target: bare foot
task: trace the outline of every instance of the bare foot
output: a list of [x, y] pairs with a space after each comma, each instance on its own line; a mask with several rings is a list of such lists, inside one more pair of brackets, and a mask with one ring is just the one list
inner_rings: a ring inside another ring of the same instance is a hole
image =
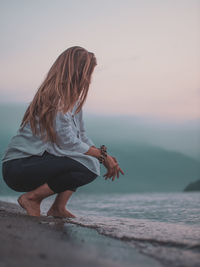
[[71, 213], [67, 210], [66, 209], [60, 210], [56, 208], [52, 207], [51, 207], [47, 213], [47, 216], [50, 216], [62, 218], [76, 218], [76, 216]]
[[22, 195], [17, 199], [19, 200], [17, 200], [21, 207], [27, 211], [28, 215], [33, 216], [40, 216], [40, 202], [35, 200], [29, 199], [31, 198], [27, 196], [27, 193], [26, 193]]

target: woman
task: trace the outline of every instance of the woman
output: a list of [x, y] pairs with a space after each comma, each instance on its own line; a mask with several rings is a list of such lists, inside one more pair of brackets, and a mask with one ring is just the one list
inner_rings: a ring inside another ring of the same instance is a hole
[[50, 69], [46, 77], [36, 93], [32, 101], [29, 105], [25, 113], [17, 133], [11, 140], [2, 158], [2, 170], [3, 178], [7, 185], [14, 190], [20, 192], [27, 192], [18, 197], [18, 202], [22, 208], [24, 208], [30, 216], [40, 216], [40, 205], [42, 200], [50, 195], [57, 194], [54, 202], [48, 212], [46, 216], [63, 217], [76, 217], [66, 209], [66, 204], [72, 194], [78, 187], [89, 183], [96, 179], [100, 174], [100, 162], [107, 168], [107, 173], [104, 175], [105, 179], [119, 177], [119, 172], [124, 173], [114, 157], [108, 155], [105, 146], [97, 148], [89, 137], [87, 137], [83, 121], [82, 108], [87, 96], [92, 74], [94, 69], [97, 64], [94, 54], [79, 46], [74, 46], [64, 51], [56, 60]]

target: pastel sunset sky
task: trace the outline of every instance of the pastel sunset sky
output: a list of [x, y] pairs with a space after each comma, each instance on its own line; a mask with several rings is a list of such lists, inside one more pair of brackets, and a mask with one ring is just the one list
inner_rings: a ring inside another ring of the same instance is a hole
[[79, 45], [95, 53], [98, 64], [93, 74], [92, 81], [85, 108], [90, 113], [123, 114], [142, 116], [153, 116], [161, 118], [184, 120], [199, 118], [200, 114], [200, 0], [83, 0], [43, 0], [15, 1], [9, 0], [0, 2], [1, 39], [0, 62], [0, 102], [22, 102], [29, 103], [33, 97], [49, 69], [59, 54], [70, 46]]

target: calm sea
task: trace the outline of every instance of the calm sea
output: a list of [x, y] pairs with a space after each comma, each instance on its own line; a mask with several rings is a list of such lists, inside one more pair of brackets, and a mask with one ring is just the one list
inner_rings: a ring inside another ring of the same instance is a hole
[[[109, 194], [87, 194], [80, 192], [73, 195], [68, 204], [68, 209], [78, 217], [66, 221], [86, 227], [95, 229], [99, 234], [104, 235], [121, 240], [129, 246], [137, 249], [141, 252], [155, 258], [165, 266], [180, 266], [184, 267], [188, 266], [195, 267], [200, 266], [200, 193], [157, 193]], [[42, 213], [44, 216], [52, 202], [54, 197], [50, 197], [42, 203]], [[17, 196], [5, 196], [0, 199], [17, 203]]]

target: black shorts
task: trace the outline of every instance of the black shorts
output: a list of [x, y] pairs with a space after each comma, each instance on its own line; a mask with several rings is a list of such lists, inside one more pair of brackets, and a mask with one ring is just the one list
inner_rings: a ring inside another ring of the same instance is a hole
[[28, 157], [15, 159], [3, 162], [2, 166], [2, 170], [3, 178], [6, 184], [12, 189], [19, 192], [27, 192], [35, 189], [43, 184], [47, 183], [50, 188], [56, 193], [62, 192], [66, 190], [76, 191], [77, 187], [79, 187], [89, 183], [93, 181], [98, 175], [94, 173], [82, 164], [75, 160], [66, 156], [56, 156], [49, 153], [46, 150], [42, 156], [34, 155]]

